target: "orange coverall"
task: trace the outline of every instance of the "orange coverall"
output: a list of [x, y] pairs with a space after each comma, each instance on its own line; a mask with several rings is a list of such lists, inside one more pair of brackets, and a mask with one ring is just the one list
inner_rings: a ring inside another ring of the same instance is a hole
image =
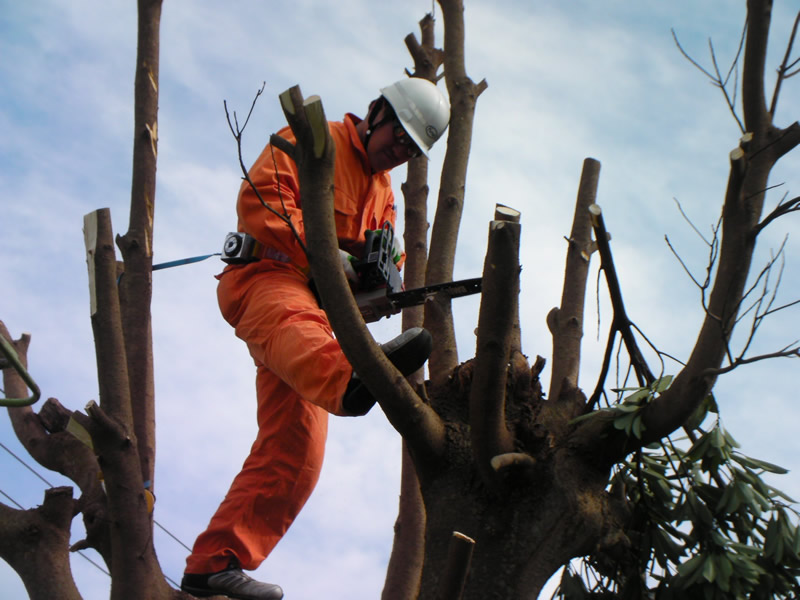
[[[219, 277], [218, 298], [223, 317], [235, 328], [236, 335], [245, 341], [256, 366], [258, 436], [243, 467], [205, 531], [199, 536], [187, 561], [186, 573], [210, 573], [226, 569], [232, 561], [247, 571], [257, 568], [284, 535], [314, 489], [321, 470], [327, 433], [328, 413], [342, 414], [341, 401], [353, 371], [336, 341], [326, 317], [308, 287], [308, 261], [290, 228], [262, 204], [247, 182], [242, 183], [237, 204], [238, 230], [251, 234], [266, 247], [269, 258], [245, 265], [229, 265]], [[335, 145], [335, 218], [340, 247], [358, 257], [362, 254], [365, 230], [379, 229], [386, 220], [394, 225], [396, 213], [389, 172], [372, 173], [356, 128], [359, 118], [347, 113], [343, 121], [328, 123]], [[290, 157], [268, 144], [249, 173], [264, 200], [280, 212], [288, 214], [300, 236], [305, 240], [296, 166]], [[287, 126], [278, 134], [294, 143], [293, 135]]]

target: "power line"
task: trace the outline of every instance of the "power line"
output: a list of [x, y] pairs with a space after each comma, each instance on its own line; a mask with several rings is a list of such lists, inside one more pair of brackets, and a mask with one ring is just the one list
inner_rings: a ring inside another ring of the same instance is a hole
[[[78, 550], [77, 553], [95, 567], [102, 572], [110, 577], [110, 573], [104, 568], [100, 565], [87, 556], [84, 552]], [[0, 494], [6, 498], [12, 503], [20, 509], [24, 511], [24, 507], [13, 498], [1, 489], [0, 490]], [[1, 446], [8, 451], [13, 455], [1, 442], [0, 445]]]
[[[4, 444], [0, 441], [0, 447], [3, 449], [50, 488], [55, 486], [50, 482]], [[188, 551], [191, 552], [191, 548], [187, 545], [164, 526], [154, 519], [153, 520], [154, 524], [156, 525], [170, 537]], [[110, 573], [104, 568], [86, 555], [81, 551], [76, 552], [101, 571], [110, 577]], [[24, 510], [23, 506], [17, 502], [0, 488], [0, 493], [11, 502], [20, 509]], [[178, 589], [179, 585], [165, 573], [165, 579]]]

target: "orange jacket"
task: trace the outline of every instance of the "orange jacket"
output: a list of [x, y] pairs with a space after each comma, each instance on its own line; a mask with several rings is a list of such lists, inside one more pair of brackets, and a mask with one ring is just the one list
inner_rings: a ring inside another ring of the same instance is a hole
[[[389, 172], [371, 173], [365, 150], [357, 133], [356, 125], [361, 119], [348, 113], [342, 122], [329, 122], [330, 134], [335, 144], [334, 209], [339, 247], [357, 257], [362, 255], [366, 230], [379, 229], [387, 220], [394, 226], [396, 214]], [[249, 183], [245, 181], [241, 187], [237, 203], [238, 229], [253, 236], [267, 248], [267, 257], [289, 263], [306, 273], [308, 266], [307, 258], [288, 225], [262, 205]], [[294, 227], [305, 243], [305, 232], [302, 217], [297, 169], [293, 160], [277, 148], [267, 145], [250, 170], [250, 176], [264, 201], [281, 213], [290, 215]], [[287, 126], [277, 134], [295, 144], [295, 138]]]

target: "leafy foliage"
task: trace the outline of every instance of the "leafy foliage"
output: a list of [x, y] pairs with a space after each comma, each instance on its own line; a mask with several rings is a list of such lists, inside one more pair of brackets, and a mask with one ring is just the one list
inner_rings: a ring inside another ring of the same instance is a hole
[[[669, 599], [796, 598], [800, 592], [800, 532], [793, 500], [763, 480], [764, 473], [786, 474], [782, 467], [741, 454], [737, 441], [723, 428], [718, 414], [707, 431], [700, 427], [711, 413], [718, 413], [715, 399], [710, 395], [684, 429], [687, 436], [675, 442], [670, 438], [634, 454], [613, 473], [608, 492], [626, 501], [631, 513], [618, 544], [598, 549], [594, 554], [566, 566], [555, 598], [570, 600], [594, 598]], [[641, 410], [672, 381], [667, 377], [637, 390], [613, 406], [580, 418], [611, 418], [615, 427], [638, 439], [642, 433]]]

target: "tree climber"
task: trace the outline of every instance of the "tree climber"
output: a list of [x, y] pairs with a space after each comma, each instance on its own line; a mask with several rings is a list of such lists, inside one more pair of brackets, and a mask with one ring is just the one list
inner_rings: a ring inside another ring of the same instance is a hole
[[[309, 285], [309, 266], [305, 251], [298, 172], [292, 158], [272, 145], [267, 145], [248, 174], [254, 186], [244, 181], [237, 200], [238, 230], [256, 239], [254, 262], [228, 265], [219, 277], [218, 299], [223, 316], [247, 345], [256, 367], [258, 434], [247, 459], [205, 531], [198, 536], [187, 562], [180, 589], [196, 596], [222, 595], [242, 600], [276, 600], [284, 597], [280, 586], [255, 581], [242, 571], [257, 569], [284, 535], [315, 487], [321, 470], [329, 415], [353, 416], [366, 414], [376, 402], [349, 365]], [[347, 113], [342, 121], [328, 123], [335, 149], [334, 202], [336, 229], [345, 273], [355, 276], [349, 258], [362, 255], [367, 230], [377, 230], [387, 221], [394, 226], [396, 210], [388, 171], [421, 154], [425, 155], [449, 125], [449, 103], [433, 82], [410, 77], [382, 89], [380, 97], [370, 103], [366, 120]], [[390, 361], [406, 376], [422, 367], [431, 352], [431, 335], [423, 328], [413, 328], [381, 346]], [[287, 126], [278, 135], [295, 144], [291, 130]]]

